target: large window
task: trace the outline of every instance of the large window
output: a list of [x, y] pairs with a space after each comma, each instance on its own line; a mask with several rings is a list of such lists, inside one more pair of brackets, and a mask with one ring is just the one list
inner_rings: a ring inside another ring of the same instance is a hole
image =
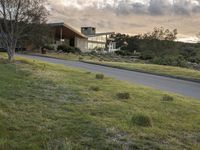
[[106, 42], [106, 35], [104, 35], [100, 36], [91, 37], [87, 40], [91, 41], [102, 42]]
[[105, 44], [94, 43], [90, 43], [89, 41], [88, 45], [88, 49], [91, 50], [95, 50], [99, 48], [105, 49]]

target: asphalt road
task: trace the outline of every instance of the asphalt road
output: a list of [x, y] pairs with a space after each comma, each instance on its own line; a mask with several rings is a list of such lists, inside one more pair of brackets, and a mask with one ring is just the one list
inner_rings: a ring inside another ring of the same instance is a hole
[[91, 72], [95, 72], [102, 73], [107, 76], [112, 77], [116, 79], [122, 80], [143, 85], [157, 89], [169, 92], [171, 92], [186, 96], [200, 99], [200, 83], [171, 78], [170, 77], [166, 77], [137, 72], [119, 69], [113, 68], [97, 65], [89, 64], [81, 62], [75, 61], [69, 61], [56, 59], [43, 57], [26, 55], [19, 55], [28, 58], [45, 61], [48, 62], [58, 64], [84, 69]]

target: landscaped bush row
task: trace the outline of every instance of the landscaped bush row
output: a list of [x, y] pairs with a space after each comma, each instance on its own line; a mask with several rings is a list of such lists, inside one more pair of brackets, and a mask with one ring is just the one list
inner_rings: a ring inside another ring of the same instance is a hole
[[[177, 33], [177, 29], [169, 32], [169, 29], [165, 30], [162, 28], [155, 28], [154, 31], [143, 35], [139, 35], [133, 36], [122, 34], [117, 34], [113, 37], [115, 40], [117, 47], [118, 48], [122, 49], [114, 53], [118, 54], [116, 55], [125, 56], [137, 56], [141, 59], [147, 61], [158, 64], [166, 65], [179, 66], [183, 67], [181, 66], [187, 67], [186, 63], [193, 63], [200, 64], [200, 43], [187, 43], [179, 42], [175, 41]], [[139, 56], [135, 54], [140, 54]]]
[[181, 56], [172, 56], [158, 57], [153, 58], [150, 62], [155, 64], [164, 65], [174, 66], [185, 67], [187, 66], [187, 62], [184, 57], [180, 55]]
[[58, 51], [60, 51], [60, 50], [67, 53], [81, 53], [81, 50], [78, 48], [69, 46], [65, 44], [61, 44], [63, 45], [59, 45], [57, 48]]
[[[63, 45], [59, 45], [57, 48], [57, 51], [61, 51], [67, 53], [81, 53], [81, 50], [78, 48], [69, 46], [65, 44], [61, 44]], [[47, 45], [43, 46], [41, 50], [43, 51], [41, 52], [45, 54], [47, 51], [47, 50], [52, 51], [50, 50], [54, 50], [56, 49], [52, 46], [50, 45]]]
[[50, 50], [54, 50], [54, 47], [50, 45], [46, 45], [41, 48], [43, 49]]

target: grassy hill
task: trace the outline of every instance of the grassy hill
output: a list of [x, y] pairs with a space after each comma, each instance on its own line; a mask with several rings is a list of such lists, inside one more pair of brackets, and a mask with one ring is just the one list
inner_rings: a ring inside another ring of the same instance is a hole
[[0, 62], [0, 149], [7, 150], [13, 149], [22, 150], [33, 150], [46, 149], [50, 150], [67, 149], [137, 149], [200, 149], [200, 101], [191, 98], [174, 95], [149, 88], [120, 81], [94, 74], [85, 71], [47, 63], [27, 59], [17, 58], [16, 62], [11, 64], [2, 59]]

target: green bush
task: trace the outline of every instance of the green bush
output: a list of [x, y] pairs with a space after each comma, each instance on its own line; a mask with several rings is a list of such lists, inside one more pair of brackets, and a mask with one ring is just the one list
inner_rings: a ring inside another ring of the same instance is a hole
[[8, 51], [4, 48], [0, 48], [0, 52], [6, 52]]
[[63, 45], [59, 45], [57, 48], [58, 51], [61, 50], [64, 52], [69, 53], [79, 53], [82, 51], [78, 48], [69, 46], [65, 44], [61, 44]]
[[162, 99], [164, 101], [173, 101], [174, 99], [172, 96], [168, 95], [164, 95]]
[[100, 80], [104, 79], [104, 75], [102, 74], [96, 74], [96, 79], [100, 79]]
[[132, 56], [134, 54], [129, 51], [125, 50], [118, 50], [120, 51], [116, 51], [115, 54], [122, 56]]
[[155, 53], [153, 51], [145, 50], [142, 52], [141, 53], [140, 58], [144, 60], [150, 60], [156, 57]]
[[84, 59], [84, 57], [79, 57], [79, 61], [83, 61]]
[[100, 91], [100, 88], [97, 86], [92, 86], [91, 85], [90, 90], [95, 91]]
[[184, 58], [184, 57], [180, 55], [178, 56], [171, 56], [159, 57], [155, 57], [155, 58], [151, 60], [151, 63], [162, 65], [167, 65], [174, 66], [185, 67], [187, 66], [187, 62]]
[[42, 47], [42, 49], [53, 50], [54, 50], [54, 47], [50, 45], [46, 45]]
[[136, 114], [132, 116], [131, 122], [134, 126], [135, 125], [143, 127], [152, 127], [152, 121], [151, 117], [147, 116], [149, 115], [141, 114]]
[[122, 99], [129, 99], [130, 98], [130, 94], [127, 92], [119, 92], [121, 93], [117, 93], [117, 98]]

